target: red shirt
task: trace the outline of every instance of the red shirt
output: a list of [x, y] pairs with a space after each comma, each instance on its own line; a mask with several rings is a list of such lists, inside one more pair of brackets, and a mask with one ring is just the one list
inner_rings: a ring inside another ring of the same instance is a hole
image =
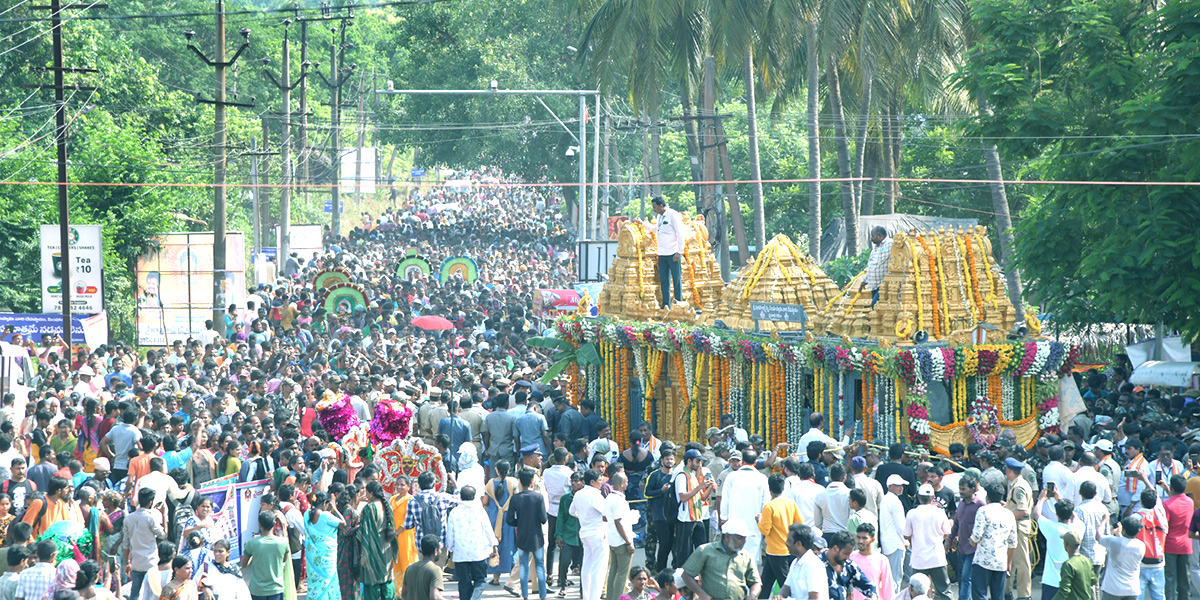
[[1192, 544], [1188, 535], [1194, 511], [1194, 504], [1186, 494], [1178, 494], [1169, 497], [1162, 502], [1167, 515], [1167, 529], [1165, 551], [1169, 554], [1192, 555]]

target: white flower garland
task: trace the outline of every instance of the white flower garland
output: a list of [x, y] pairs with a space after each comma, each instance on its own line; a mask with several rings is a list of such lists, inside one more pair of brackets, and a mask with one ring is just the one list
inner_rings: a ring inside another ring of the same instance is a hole
[[842, 425], [843, 417], [842, 407], [843, 403], [843, 398], [842, 373], [834, 369], [829, 369], [832, 373], [832, 377], [834, 381], [833, 388], [834, 393], [832, 400], [833, 414], [831, 417], [830, 432], [834, 431], [835, 426], [837, 433], [833, 437], [840, 438], [844, 434]]
[[931, 372], [931, 379], [934, 381], [941, 381], [945, 379], [946, 370], [945, 367], [945, 359], [940, 349], [927, 349], [922, 350], [930, 356], [932, 365]]
[[785, 367], [785, 402], [786, 440], [795, 447], [803, 433], [803, 426], [801, 414], [802, 398], [802, 385], [805, 378], [802, 369], [798, 364], [788, 363]]
[[1012, 421], [1016, 420], [1014, 404], [1014, 391], [1013, 378], [1008, 376], [1001, 376], [1001, 415], [1004, 420]]
[[1057, 406], [1042, 413], [1038, 418], [1039, 427], [1043, 430], [1059, 425], [1059, 409]]
[[682, 347], [682, 364], [685, 378], [685, 382], [687, 386], [686, 391], [689, 399], [693, 392], [695, 373], [696, 356], [694, 351], [690, 344], [685, 343]]
[[646, 347], [634, 344], [631, 348], [635, 364], [635, 375], [641, 382], [644, 390], [648, 389], [649, 384], [648, 379], [648, 375], [645, 368], [646, 356]]
[[742, 362], [736, 358], [731, 360], [730, 369], [730, 386], [729, 399], [730, 413], [733, 415], [735, 424], [739, 427], [744, 426], [745, 392], [743, 385]]
[[975, 397], [986, 397], [988, 393], [987, 384], [987, 376], [977, 375], [975, 378]]

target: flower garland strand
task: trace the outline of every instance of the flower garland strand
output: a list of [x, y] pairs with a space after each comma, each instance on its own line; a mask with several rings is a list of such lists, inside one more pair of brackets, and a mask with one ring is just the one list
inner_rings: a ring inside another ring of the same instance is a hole
[[[938, 297], [938, 282], [936, 264], [936, 258], [930, 248], [927, 241], [923, 235], [918, 235], [917, 239], [926, 253], [930, 275], [931, 309], [932, 307], [932, 329], [934, 338], [941, 339], [941, 309]], [[912, 259], [918, 263], [916, 270], [920, 268], [916, 256]]]
[[907, 244], [910, 255], [914, 278], [913, 281], [915, 293], [915, 300], [917, 307], [917, 330], [925, 330], [925, 325], [920, 276], [920, 268], [919, 261], [913, 244], [910, 239]]
[[956, 278], [958, 282], [960, 299], [965, 309], [966, 314], [970, 317], [970, 328], [973, 330], [977, 322], [975, 308], [968, 293], [964, 285], [963, 266], [963, 241], [955, 235], [953, 244], [955, 255], [956, 267], [958, 275]]

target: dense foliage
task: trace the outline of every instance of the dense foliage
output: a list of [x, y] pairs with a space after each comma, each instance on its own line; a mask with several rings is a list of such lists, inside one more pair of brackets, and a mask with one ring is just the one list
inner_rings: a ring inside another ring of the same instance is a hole
[[[534, 180], [574, 182], [578, 159], [567, 155], [579, 131], [577, 99], [571, 97], [383, 95], [381, 89], [487, 89], [493, 79], [500, 89], [599, 89], [607, 95], [599, 113], [588, 103], [589, 137], [598, 115], [611, 130], [609, 172], [615, 182], [654, 180], [677, 208], [696, 212], [695, 144], [679, 115], [699, 105], [704, 55], [717, 56], [716, 94], [735, 180], [763, 179], [761, 209], [756, 208], [754, 185], [736, 186], [751, 246], [756, 212], [761, 212], [767, 238], [779, 232], [803, 240], [832, 220], [888, 211], [977, 218], [995, 233], [995, 213], [1011, 211], [1017, 234], [1015, 248], [1030, 300], [1066, 320], [1162, 321], [1195, 334], [1186, 317], [1198, 312], [1200, 238], [1187, 229], [1198, 215], [1195, 187], [1007, 185], [1007, 202], [998, 205], [988, 184], [920, 182], [809, 185], [786, 180], [848, 176], [986, 180], [989, 146], [996, 145], [1004, 177], [1032, 180], [1196, 181], [1200, 15], [1194, 3], [1146, 4], [1125, 0], [1033, 2], [1029, 0], [928, 0], [890, 5], [849, 0], [661, 3], [676, 13], [643, 15], [626, 0], [455, 0], [357, 11], [346, 37], [341, 143], [379, 146], [382, 177], [404, 184], [409, 166], [496, 164]], [[186, 49], [182, 32], [193, 29], [195, 46], [211, 56], [214, 42], [213, 2], [132, 0], [66, 23], [67, 66], [98, 68], [99, 74], [70, 74], [67, 80], [101, 88], [68, 92], [72, 182], [174, 184], [72, 186], [72, 221], [103, 224], [106, 244], [105, 292], [117, 335], [130, 339], [133, 264], [158, 232], [211, 228], [213, 107], [193, 100], [213, 95], [213, 72]], [[14, 183], [54, 181], [52, 94], [19, 86], [49, 83], [49, 75], [29, 68], [50, 63], [50, 38], [44, 12], [25, 2], [0, 17], [0, 208], [0, 310], [38, 311], [37, 227], [57, 220], [53, 186]], [[229, 110], [229, 182], [249, 183], [251, 139], [276, 152], [283, 137], [279, 91], [261, 74], [264, 67], [277, 74], [285, 19], [308, 19], [308, 84], [309, 154], [292, 153], [298, 167], [308, 167], [315, 187], [329, 181], [330, 92], [314, 71], [330, 76], [331, 24], [313, 2], [282, 13], [283, 2], [228, 3], [228, 52], [242, 42], [237, 30], [249, 28], [251, 46], [228, 76], [229, 93], [255, 107]], [[293, 223], [327, 223], [325, 186], [294, 194]], [[638, 215], [650, 185], [613, 189], [611, 213]], [[251, 192], [230, 188], [229, 225], [250, 234]], [[346, 220], [394, 201], [387, 187], [345, 210]], [[300, 23], [290, 25], [293, 77], [301, 73]], [[280, 182], [278, 157], [267, 156], [259, 168], [265, 182]], [[267, 226], [278, 220], [277, 190], [263, 190]], [[831, 268], [848, 277], [862, 258], [856, 255]]]

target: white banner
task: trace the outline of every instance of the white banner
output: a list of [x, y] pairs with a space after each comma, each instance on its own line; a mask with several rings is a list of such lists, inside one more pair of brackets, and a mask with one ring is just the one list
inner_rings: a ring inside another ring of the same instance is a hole
[[62, 278], [65, 270], [69, 269], [70, 280], [71, 312], [79, 314], [95, 314], [103, 310], [101, 277], [103, 265], [101, 225], [81, 225], [69, 226], [69, 256], [71, 264], [63, 265], [60, 238], [60, 230], [58, 225], [41, 225], [41, 240], [42, 283], [41, 288], [43, 313], [62, 313]]

